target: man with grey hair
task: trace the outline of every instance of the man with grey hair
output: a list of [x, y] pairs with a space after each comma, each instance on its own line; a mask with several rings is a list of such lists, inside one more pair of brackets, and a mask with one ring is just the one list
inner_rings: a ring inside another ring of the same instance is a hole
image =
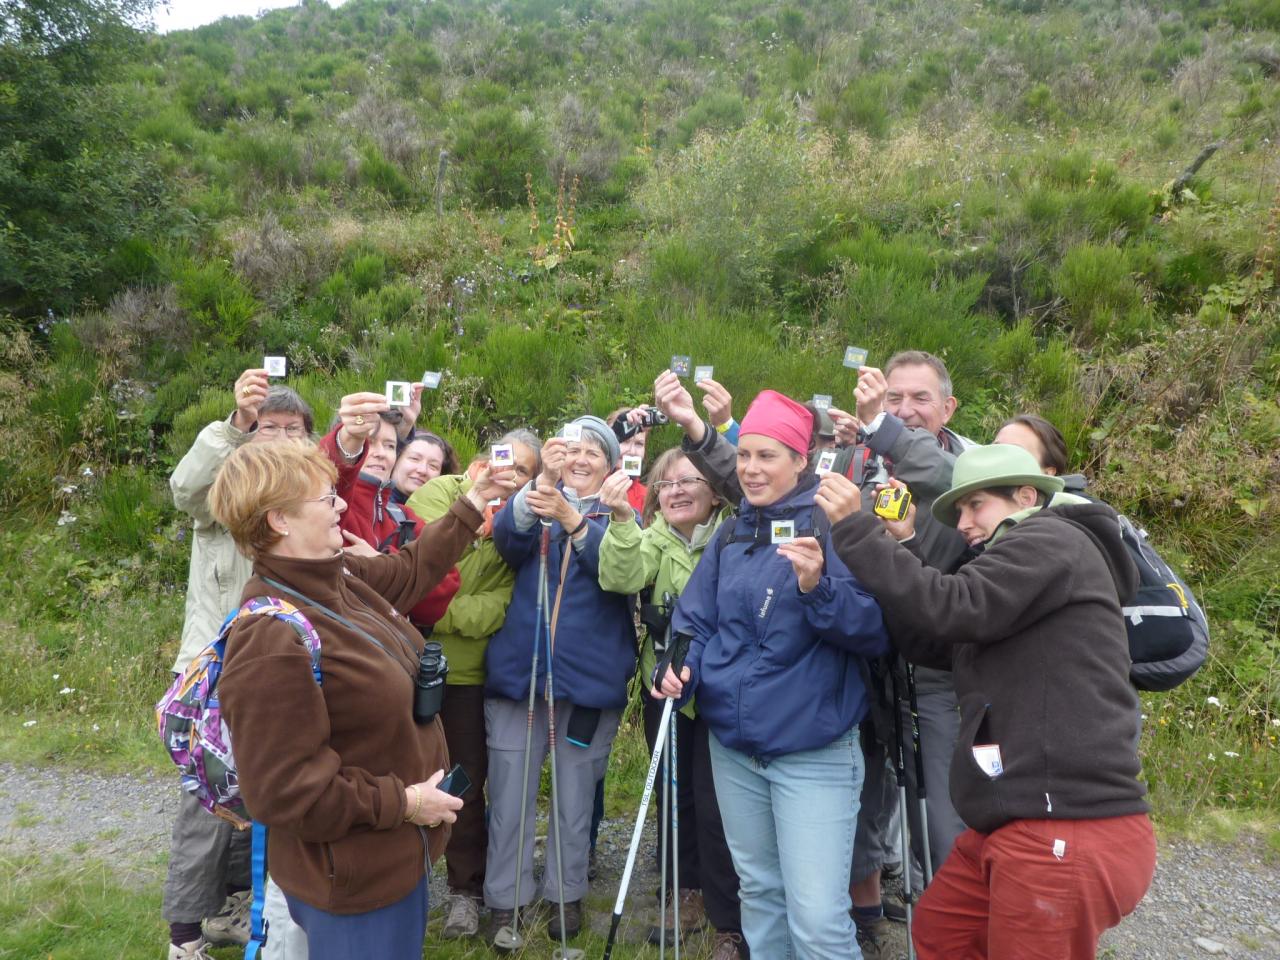
[[[903, 351], [892, 356], [883, 370], [863, 366], [855, 392], [857, 420], [839, 411], [832, 412], [845, 447], [833, 467], [859, 485], [869, 506], [877, 487], [893, 477], [908, 485], [925, 521], [918, 524], [913, 551], [929, 566], [951, 570], [966, 546], [955, 530], [933, 520], [927, 507], [950, 486], [953, 461], [971, 443], [946, 427], [957, 407], [948, 370], [940, 358], [924, 351]], [[873, 680], [873, 691], [880, 693], [869, 716], [872, 736], [866, 738], [867, 760], [857, 831], [851, 889], [860, 942], [867, 957], [878, 956], [885, 912], [895, 919], [906, 919], [901, 907], [882, 898], [881, 868], [899, 856], [890, 826], [898, 802], [889, 768], [894, 749], [894, 708], [898, 709], [904, 730], [910, 730], [911, 716], [905, 697], [905, 666], [898, 657], [882, 662]], [[924, 762], [928, 835], [925, 839], [917, 802], [897, 813], [908, 818], [916, 863], [923, 862], [923, 842], [927, 839], [933, 870], [938, 870], [964, 826], [952, 804], [949, 791], [949, 767], [960, 720], [950, 673], [921, 667], [915, 671], [921, 751]], [[909, 795], [918, 795], [917, 770], [904, 747]], [[916, 874], [912, 886], [922, 886]]]
[[[280, 385], [270, 386], [266, 369], [246, 369], [235, 382], [235, 412], [204, 427], [169, 479], [175, 505], [193, 519], [192, 549], [182, 637], [173, 671], [180, 674], [214, 638], [226, 615], [239, 607], [242, 592], [251, 574], [251, 563], [236, 548], [228, 532], [215, 521], [208, 506], [208, 493], [222, 463], [239, 447], [248, 442], [309, 441], [314, 424], [310, 407], [293, 389]], [[249, 833], [206, 811], [191, 794], [183, 790], [172, 834], [168, 872], [163, 892], [162, 913], [170, 928], [169, 960], [210, 960], [209, 946], [246, 943], [249, 935], [249, 909], [251, 905]], [[283, 941], [286, 930], [277, 930]]]

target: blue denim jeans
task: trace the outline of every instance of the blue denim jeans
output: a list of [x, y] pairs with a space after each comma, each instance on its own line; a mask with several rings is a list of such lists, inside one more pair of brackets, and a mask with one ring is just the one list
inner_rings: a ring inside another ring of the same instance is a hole
[[861, 960], [850, 913], [849, 876], [864, 763], [855, 728], [825, 746], [778, 757], [764, 764], [720, 744], [713, 733], [709, 741], [716, 793], [733, 862], [740, 881], [742, 931], [753, 956], [782, 960]]

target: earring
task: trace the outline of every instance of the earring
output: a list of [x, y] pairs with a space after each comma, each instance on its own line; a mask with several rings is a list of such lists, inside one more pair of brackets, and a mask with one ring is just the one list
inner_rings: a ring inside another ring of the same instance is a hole
[[290, 532], [290, 531], [286, 529], [282, 533], [283, 536], [289, 536]]

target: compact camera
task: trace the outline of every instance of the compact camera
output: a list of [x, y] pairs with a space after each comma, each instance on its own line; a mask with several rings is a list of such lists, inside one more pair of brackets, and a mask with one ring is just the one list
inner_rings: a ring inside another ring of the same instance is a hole
[[875, 515], [887, 520], [898, 521], [905, 518], [911, 504], [911, 494], [906, 488], [898, 487], [886, 487], [876, 497], [874, 508]]
[[659, 410], [648, 406], [644, 411], [644, 416], [640, 424], [630, 423], [625, 415], [619, 415], [613, 425], [614, 434], [620, 442], [627, 440], [639, 431], [649, 429], [669, 423], [669, 418]]

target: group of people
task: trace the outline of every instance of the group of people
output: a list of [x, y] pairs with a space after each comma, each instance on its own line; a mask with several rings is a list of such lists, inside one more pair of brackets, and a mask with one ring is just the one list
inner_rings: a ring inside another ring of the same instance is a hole
[[[1066, 477], [1066, 446], [1053, 424], [1029, 414], [1013, 418], [983, 447], [946, 429], [957, 404], [942, 360], [915, 350], [859, 371], [852, 412], [821, 409], [764, 389], [737, 422], [723, 385], [700, 381], [705, 419], [684, 381], [670, 371], [656, 378], [654, 404], [685, 436], [639, 479], [619, 470], [624, 450], [644, 449], [646, 408], [579, 416], [544, 443], [527, 427], [493, 438], [513, 455], [492, 463], [488, 447], [464, 469], [445, 440], [418, 427], [422, 390], [396, 412], [375, 392], [344, 396], [333, 427], [314, 445], [311, 412], [296, 393], [249, 369], [236, 381], [236, 411], [205, 428], [171, 478], [176, 503], [196, 521], [179, 673], [241, 603], [264, 595], [293, 603], [321, 636], [320, 683], [294, 628], [273, 617], [243, 617], [231, 630], [219, 689], [248, 812], [269, 827], [266, 957], [421, 957], [431, 863], [444, 854], [449, 890], [441, 935], [456, 939], [508, 928], [540, 899], [556, 905], [545, 922], [553, 939], [580, 932], [606, 765], [638, 669], [651, 748], [666, 698], [676, 702], [679, 903], [652, 928], [655, 943], [713, 926], [715, 959], [878, 957], [905, 905], [881, 888], [898, 855], [896, 820], [905, 817], [914, 845], [903, 866], [917, 903], [911, 937], [921, 958], [1092, 958], [1100, 933], [1136, 907], [1154, 873], [1155, 848], [1133, 736], [1138, 711], [1120, 608], [1138, 580], [1110, 507], [1082, 496], [1083, 478]], [[175, 823], [164, 900], [172, 960], [201, 960], [211, 945], [248, 937], [247, 838], [184, 795]], [[904, 765], [918, 804], [899, 809], [891, 762], [908, 712], [918, 718], [924, 784]], [[554, 748], [557, 799], [540, 890], [534, 879], [535, 801], [545, 760]], [[440, 712], [414, 712], [426, 639], [441, 643], [449, 668]], [[877, 518], [871, 503], [885, 487], [907, 487], [914, 501], [902, 519]], [[456, 797], [439, 783], [459, 763], [471, 784]], [[680, 671], [668, 663], [675, 638], [689, 642]], [[921, 862], [936, 871], [921, 896]], [[839, 450], [831, 470], [819, 452]]]

